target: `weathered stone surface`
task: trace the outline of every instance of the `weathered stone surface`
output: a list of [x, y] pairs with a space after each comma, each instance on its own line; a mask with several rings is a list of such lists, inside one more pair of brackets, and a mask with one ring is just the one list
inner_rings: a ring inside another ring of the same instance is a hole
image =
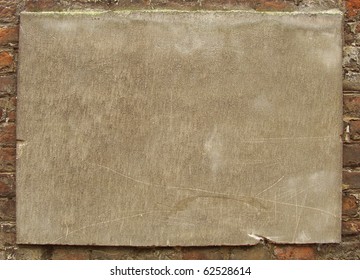
[[149, 246], [257, 244], [262, 236], [279, 243], [340, 242], [342, 98], [341, 13], [334, 11], [315, 13], [169, 12], [134, 12], [112, 13], [23, 13], [21, 23], [17, 138], [21, 139], [17, 151], [17, 208], [18, 243]]

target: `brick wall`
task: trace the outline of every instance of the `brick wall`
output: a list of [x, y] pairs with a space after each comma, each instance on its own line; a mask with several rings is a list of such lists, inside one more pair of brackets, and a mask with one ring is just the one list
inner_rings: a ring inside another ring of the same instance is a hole
[[[360, 259], [360, 224], [359, 209], [360, 187], [360, 0], [348, 0], [343, 3], [335, 0], [184, 0], [0, 0], [0, 260], [5, 259]], [[167, 9], [244, 9], [286, 11], [313, 9], [326, 9], [338, 7], [344, 9], [346, 17], [344, 24], [344, 57], [343, 61], [344, 77], [344, 145], [342, 244], [320, 244], [295, 246], [291, 245], [277, 245], [265, 240], [257, 246], [221, 247], [189, 247], [151, 248], [80, 246], [22, 246], [16, 245], [16, 222], [15, 218], [16, 208], [15, 182], [16, 112], [16, 77], [18, 45], [19, 13], [24, 10], [32, 11], [53, 10], [58, 11], [72, 9], [104, 9], [108, 10], [125, 9], [152, 9], [156, 8]]]

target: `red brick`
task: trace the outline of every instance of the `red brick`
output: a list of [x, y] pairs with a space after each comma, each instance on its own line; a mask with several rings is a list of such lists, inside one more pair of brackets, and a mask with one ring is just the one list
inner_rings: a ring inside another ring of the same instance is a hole
[[358, 15], [360, 10], [360, 0], [346, 0], [345, 4], [346, 8], [346, 15], [350, 18], [354, 17]]
[[15, 196], [15, 175], [11, 174], [0, 174], [0, 197], [11, 197]]
[[15, 220], [16, 209], [15, 208], [15, 200], [11, 199], [0, 199], [0, 221], [10, 221]]
[[[9, 113], [8, 111], [7, 118], [9, 122], [15, 122], [16, 118], [16, 112], [14, 111], [10, 111]], [[0, 118], [1, 120], [1, 116]]]
[[0, 124], [0, 144], [16, 144], [16, 127], [14, 123], [2, 123], [4, 124]]
[[18, 40], [19, 32], [19, 28], [17, 27], [0, 27], [0, 45], [6, 45], [13, 42], [17, 42]]
[[224, 260], [228, 259], [229, 255], [229, 249], [227, 248], [183, 248], [183, 250], [182, 259], [187, 260]]
[[360, 140], [360, 120], [352, 120], [349, 122], [350, 128], [350, 138], [355, 141]]
[[14, 76], [1, 76], [0, 79], [0, 95], [11, 94], [15, 92], [16, 86], [16, 80]]
[[315, 250], [313, 247], [309, 246], [304, 246], [296, 245], [292, 246], [288, 245], [283, 245], [285, 246], [275, 246], [274, 250], [274, 254], [277, 259], [284, 260], [311, 260], [315, 259]]
[[16, 153], [15, 148], [11, 147], [0, 147], [0, 172], [11, 172], [15, 171], [15, 169]]
[[5, 51], [1, 52], [0, 53], [0, 70], [3, 69], [8, 68], [12, 68], [14, 61], [13, 57], [9, 52]]
[[356, 197], [352, 195], [344, 195], [342, 199], [342, 214], [348, 216], [353, 216], [357, 215], [358, 211], [358, 201]]
[[59, 248], [61, 247], [56, 247], [53, 252], [52, 259], [55, 260], [86, 260], [90, 259], [90, 249], [84, 248], [79, 248], [65, 247]]
[[271, 0], [260, 0], [257, 5], [256, 8], [256, 10], [261, 11], [288, 11], [292, 9], [292, 8], [289, 3], [290, 2]]
[[343, 221], [342, 224], [342, 235], [346, 236], [347, 235], [356, 235], [360, 234], [360, 220], [350, 220], [348, 221]]
[[360, 166], [360, 144], [344, 144], [343, 149], [343, 163], [344, 167], [353, 167]]
[[359, 117], [360, 119], [360, 95], [350, 95], [346, 94], [345, 96], [344, 94], [343, 101], [344, 115], [346, 115], [352, 117]]

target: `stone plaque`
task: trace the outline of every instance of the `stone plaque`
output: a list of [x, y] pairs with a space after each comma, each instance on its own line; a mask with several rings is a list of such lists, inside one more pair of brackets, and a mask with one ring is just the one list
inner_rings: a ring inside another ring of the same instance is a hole
[[55, 244], [149, 246], [192, 246], [257, 244], [262, 237], [280, 243], [340, 242], [342, 126], [342, 43], [341, 32], [342, 14], [337, 11], [302, 13], [264, 13], [231, 11], [225, 12], [123, 11], [100, 13], [23, 13], [21, 17], [20, 40], [17, 145], [17, 210], [18, 242], [26, 244]]

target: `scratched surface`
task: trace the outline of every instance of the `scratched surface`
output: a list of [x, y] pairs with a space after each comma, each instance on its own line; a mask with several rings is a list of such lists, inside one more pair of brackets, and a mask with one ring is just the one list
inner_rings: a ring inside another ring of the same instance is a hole
[[262, 237], [282, 243], [340, 242], [341, 174], [341, 43], [341, 13], [334, 11], [315, 13], [197, 12], [136, 12], [112, 13], [23, 13], [21, 18], [17, 146], [17, 230], [19, 243], [48, 244], [160, 246], [223, 245], [256, 244]]

